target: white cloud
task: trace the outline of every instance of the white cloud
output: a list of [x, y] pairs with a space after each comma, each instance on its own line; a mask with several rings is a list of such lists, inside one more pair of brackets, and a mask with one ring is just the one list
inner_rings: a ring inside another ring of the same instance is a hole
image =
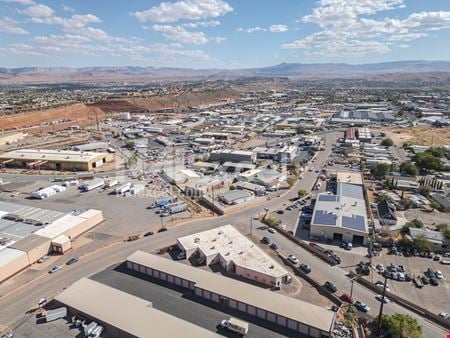
[[288, 31], [288, 27], [286, 25], [282, 24], [280, 24], [270, 25], [269, 30], [271, 32], [284, 32]]
[[243, 28], [241, 27], [236, 30], [239, 32], [245, 32], [249, 33], [260, 32], [264, 32], [266, 31], [279, 33], [277, 32], [284, 32], [288, 31], [288, 29], [287, 25], [281, 24], [275, 24], [273, 25], [272, 25], [267, 28], [262, 27], [258, 26], [247, 28]]
[[162, 32], [165, 38], [170, 39], [168, 40], [179, 42], [185, 44], [195, 44], [193, 45], [205, 44], [208, 42], [208, 38], [206, 36], [203, 32], [194, 32], [188, 31], [182, 26], [158, 25], [154, 25], [150, 28], [156, 31]]
[[210, 27], [216, 27], [220, 25], [220, 22], [216, 20], [212, 20], [208, 21], [201, 21], [193, 22], [182, 24], [183, 27], [190, 28], [196, 28], [203, 27], [201, 28]]
[[34, 1], [30, 0], [0, 0], [0, 2], [9, 3], [16, 3], [22, 5], [33, 5], [34, 3]]
[[401, 43], [428, 36], [429, 32], [443, 29], [450, 28], [450, 12], [429, 12], [413, 13], [403, 20], [394, 18], [373, 19], [366, 17], [380, 12], [404, 7], [404, 0], [361, 0], [357, 1], [347, 0], [321, 0], [317, 7], [313, 9], [312, 13], [303, 17], [301, 21], [316, 24], [322, 29], [317, 32], [287, 44], [283, 44], [281, 48], [290, 49], [306, 49], [309, 53], [338, 56], [347, 55], [361, 55], [369, 53], [385, 53], [397, 48], [404, 48], [405, 45]]
[[257, 32], [266, 31], [266, 29], [258, 26], [254, 26], [256, 27], [244, 28], [238, 28], [237, 31], [240, 32], [245, 32], [250, 33]]
[[43, 4], [38, 4], [28, 7], [22, 11], [24, 12], [23, 13], [31, 17], [50, 17], [54, 15], [54, 10], [48, 6], [47, 6]]
[[17, 34], [28, 34], [29, 32], [22, 28], [18, 26], [16, 21], [8, 17], [4, 17], [3, 19], [0, 19], [0, 32], [4, 33]]
[[137, 17], [142, 22], [158, 22], [162, 23], [175, 22], [182, 19], [193, 20], [200, 20], [222, 16], [234, 10], [225, 0], [180, 0], [175, 2], [161, 2], [159, 6], [156, 6], [144, 11], [138, 11], [131, 14]]

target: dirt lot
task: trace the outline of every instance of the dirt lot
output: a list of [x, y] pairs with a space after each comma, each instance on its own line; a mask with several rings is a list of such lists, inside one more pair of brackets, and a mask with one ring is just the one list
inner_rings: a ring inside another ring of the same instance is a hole
[[386, 129], [382, 131], [386, 133], [386, 135], [393, 139], [394, 143], [401, 145], [405, 143], [411, 143], [416, 145], [437, 146], [441, 146], [450, 144], [450, 129], [446, 128], [441, 129], [429, 127], [415, 127], [417, 128], [391, 129]]
[[[93, 106], [88, 106], [84, 104], [77, 104], [70, 106], [39, 111], [35, 111], [0, 117], [1, 130], [5, 130], [15, 128], [25, 128], [25, 131], [32, 133], [38, 133], [44, 131], [54, 131], [64, 129], [71, 125], [85, 126], [95, 124], [97, 117], [100, 121], [104, 119], [106, 115], [103, 110]], [[58, 123], [43, 125], [46, 122], [55, 122], [57, 121], [61, 121]], [[70, 120], [70, 122], [64, 122], [60, 120]]]

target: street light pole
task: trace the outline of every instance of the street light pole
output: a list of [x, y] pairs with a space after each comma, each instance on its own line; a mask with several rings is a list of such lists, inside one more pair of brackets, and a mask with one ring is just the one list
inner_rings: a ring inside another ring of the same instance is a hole
[[250, 216], [250, 237], [252, 234], [253, 220], [252, 216], [251, 218]]
[[353, 293], [353, 288], [355, 280], [353, 277], [350, 281], [351, 281], [351, 286], [350, 295], [350, 299], [351, 303], [352, 301], [353, 297], [352, 299]]
[[384, 282], [384, 284], [382, 296], [380, 308], [378, 319], [377, 332], [377, 337], [380, 337], [381, 335], [382, 316], [383, 309], [385, 296], [386, 289], [387, 283], [387, 274], [386, 274]]

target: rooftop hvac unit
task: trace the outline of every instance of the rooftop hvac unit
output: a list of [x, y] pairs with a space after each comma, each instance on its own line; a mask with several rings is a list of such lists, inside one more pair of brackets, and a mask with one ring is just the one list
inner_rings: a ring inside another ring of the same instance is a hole
[[270, 269], [274, 269], [274, 266], [272, 265], [269, 266]]
[[215, 248], [215, 246], [210, 247], [211, 250], [214, 250]]

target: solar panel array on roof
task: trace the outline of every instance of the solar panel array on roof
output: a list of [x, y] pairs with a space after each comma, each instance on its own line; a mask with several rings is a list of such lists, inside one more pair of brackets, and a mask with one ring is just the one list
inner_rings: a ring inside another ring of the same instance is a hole
[[364, 200], [363, 190], [361, 186], [347, 183], [338, 183], [338, 195], [356, 199], [360, 199]]
[[319, 195], [318, 199], [319, 201], [328, 202], [336, 202], [338, 198], [338, 196], [334, 195]]
[[365, 220], [363, 216], [357, 215], [352, 215], [352, 217], [344, 216], [342, 216], [342, 227], [359, 231], [365, 231]]
[[316, 224], [335, 226], [336, 226], [336, 222], [337, 218], [336, 214], [334, 214], [325, 210], [316, 210], [315, 215], [313, 223]]

